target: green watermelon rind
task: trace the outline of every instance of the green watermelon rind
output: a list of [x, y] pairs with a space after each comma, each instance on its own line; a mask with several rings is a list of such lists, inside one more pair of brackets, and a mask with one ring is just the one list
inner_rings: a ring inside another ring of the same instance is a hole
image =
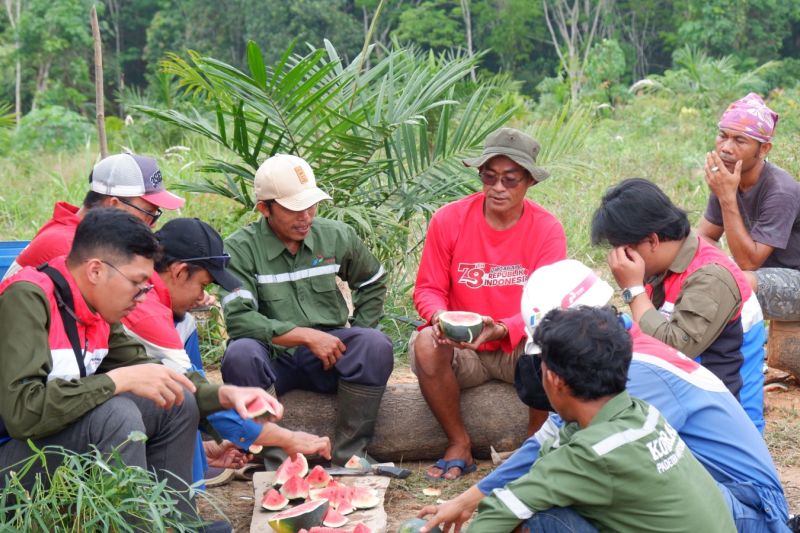
[[329, 507], [328, 501], [323, 499], [310, 501], [272, 515], [268, 520], [269, 526], [277, 533], [295, 533], [301, 529], [310, 529], [313, 527], [322, 525], [323, 521]]
[[[454, 341], [459, 342], [472, 343], [478, 336], [483, 328], [483, 321], [480, 314], [463, 311], [453, 311], [451, 312], [443, 312], [438, 317], [440, 329], [445, 336]], [[467, 325], [456, 322], [458, 315], [471, 315], [475, 322]]]
[[[424, 519], [418, 518], [411, 518], [402, 523], [398, 528], [397, 533], [419, 533], [420, 528], [428, 522]], [[442, 531], [437, 525], [429, 530], [429, 533], [442, 533]]]

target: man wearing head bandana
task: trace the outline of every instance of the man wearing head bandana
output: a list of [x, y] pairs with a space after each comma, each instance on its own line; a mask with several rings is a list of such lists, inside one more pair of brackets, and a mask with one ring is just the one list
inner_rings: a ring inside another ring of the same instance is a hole
[[786, 320], [800, 320], [800, 185], [787, 172], [765, 160], [772, 147], [772, 138], [779, 118], [756, 93], [752, 93], [731, 104], [720, 119], [715, 150], [708, 154], [705, 163], [705, 177], [711, 191], [707, 207], [698, 229], [700, 234], [711, 241], [718, 241], [724, 232], [735, 261], [745, 273], [756, 293], [766, 318]]

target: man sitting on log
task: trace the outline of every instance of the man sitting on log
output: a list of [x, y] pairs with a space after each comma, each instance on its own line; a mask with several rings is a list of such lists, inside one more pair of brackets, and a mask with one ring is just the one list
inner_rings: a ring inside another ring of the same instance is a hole
[[719, 377], [740, 401], [755, 425], [763, 432], [763, 381], [764, 341], [763, 318], [757, 301], [741, 269], [721, 251], [691, 231], [686, 213], [678, 207], [652, 182], [642, 179], [628, 179], [608, 189], [592, 219], [592, 243], [608, 242], [613, 248], [608, 255], [608, 264], [622, 292], [623, 301], [630, 306], [633, 318], [644, 332], [692, 357]]
[[[460, 413], [460, 390], [478, 385], [492, 379], [513, 382], [514, 366], [524, 346], [524, 325], [519, 312], [519, 301], [525, 280], [538, 268], [566, 257], [566, 240], [562, 226], [552, 214], [525, 197], [528, 189], [547, 178], [549, 173], [535, 165], [540, 145], [526, 133], [510, 128], [502, 128], [487, 136], [482, 156], [464, 161], [465, 166], [476, 167], [484, 190], [440, 208], [430, 221], [414, 291], [414, 302], [418, 312], [428, 325], [412, 335], [409, 344], [409, 357], [424, 397], [448, 438], [448, 446], [442, 458], [427, 470], [427, 478], [452, 480], [475, 469], [469, 436]], [[439, 326], [439, 316], [446, 311], [470, 311], [483, 315], [483, 330], [472, 343], [458, 343], [445, 338]], [[533, 433], [545, 419], [546, 413], [529, 412], [529, 433]]]
[[[633, 341], [633, 356], [628, 373], [627, 393], [654, 405], [678, 433], [692, 452], [716, 481], [740, 532], [787, 532], [788, 507], [778, 475], [764, 441], [739, 404], [719, 379], [703, 367], [667, 345], [645, 334], [625, 315], [620, 315]], [[523, 313], [530, 335], [550, 309], [583, 306], [605, 306], [613, 294], [611, 287], [584, 265], [575, 260], [566, 260], [540, 269], [528, 281], [523, 299]], [[492, 473], [456, 498], [443, 504], [422, 509], [420, 516], [433, 515], [425, 528], [440, 524], [461, 526], [468, 519], [483, 498], [528, 473], [539, 455], [542, 444], [555, 435], [563, 421], [552, 414], [541, 430]], [[523, 402], [540, 409], [551, 410], [543, 389], [537, 355], [523, 355], [518, 365], [517, 390]], [[531, 343], [529, 352], [537, 351]]]
[[733, 257], [748, 279], [767, 318], [795, 321], [800, 320], [800, 184], [783, 169], [767, 161], [779, 115], [766, 106], [758, 94], [752, 93], [731, 104], [721, 117], [714, 150], [707, 155], [704, 169], [706, 181], [711, 191], [705, 213], [699, 224], [698, 234], [716, 243], [724, 234]]
[[[242, 282], [242, 288], [224, 295], [223, 302], [228, 332], [232, 339], [221, 362], [224, 382], [261, 387], [279, 395], [295, 389], [337, 394], [337, 419], [332, 452], [333, 462], [342, 466], [353, 454], [365, 458], [367, 446], [373, 434], [380, 402], [393, 367], [393, 348], [389, 337], [375, 329], [381, 317], [386, 290], [386, 276], [382, 266], [348, 225], [316, 216], [318, 202], [331, 198], [317, 187], [313, 171], [306, 161], [293, 155], [279, 154], [266, 160], [258, 169], [254, 183], [256, 207], [264, 218], [233, 233], [225, 242], [231, 257], [230, 268]], [[355, 315], [348, 319], [348, 307], [337, 285], [336, 275], [351, 286]]]
[[[207, 224], [196, 218], [178, 218], [167, 222], [156, 234], [162, 252], [155, 264], [155, 273], [149, 280], [154, 287], [131, 313], [121, 320], [125, 332], [143, 345], [148, 355], [180, 370], [203, 372], [195, 321], [189, 310], [204, 298], [204, 289], [212, 282], [229, 291], [236, 290], [242, 283], [226, 269], [230, 258], [224, 251], [222, 237]], [[224, 458], [247, 460], [235, 453], [236, 449], [248, 450], [251, 445], [280, 447], [288, 453], [320, 454], [330, 459], [330, 442], [328, 438], [282, 428], [273, 423], [262, 424], [239, 416], [233, 409], [211, 414], [208, 421], [221, 438], [228, 439], [221, 443]], [[194, 483], [208, 478], [206, 457], [203, 452], [203, 441], [199, 440], [194, 463]], [[223, 467], [229, 466], [212, 453], [212, 466]], [[207, 448], [216, 448], [212, 442]], [[233, 463], [234, 468], [244, 465]]]

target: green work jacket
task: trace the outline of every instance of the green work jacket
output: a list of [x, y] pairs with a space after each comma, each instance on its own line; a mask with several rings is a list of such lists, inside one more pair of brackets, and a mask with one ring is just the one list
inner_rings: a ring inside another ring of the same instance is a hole
[[564, 426], [556, 437], [543, 445], [539, 457], [527, 474], [484, 498], [467, 533], [507, 533], [536, 512], [556, 507], [570, 507], [587, 519], [601, 532], [657, 532], [708, 533], [736, 531], [730, 512], [715, 481], [691, 453], [677, 433], [653, 406], [622, 392], [607, 403], [584, 429], [574, 422]]
[[351, 326], [375, 327], [382, 316], [386, 289], [386, 276], [383, 267], [348, 225], [318, 217], [313, 220], [310, 232], [295, 255], [291, 254], [274, 233], [265, 218], [238, 230], [225, 240], [226, 251], [231, 255], [230, 269], [243, 282], [240, 289], [230, 293], [223, 291], [223, 305], [228, 333], [233, 338], [252, 338], [270, 346], [273, 337], [282, 335], [297, 327], [328, 329], [345, 327], [349, 319], [348, 307], [336, 283], [337, 276], [350, 286], [354, 310]]

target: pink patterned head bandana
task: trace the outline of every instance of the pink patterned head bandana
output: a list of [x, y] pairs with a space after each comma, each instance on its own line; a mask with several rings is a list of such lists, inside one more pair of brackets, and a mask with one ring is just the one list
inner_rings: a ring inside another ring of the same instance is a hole
[[751, 92], [746, 96], [732, 103], [723, 114], [718, 125], [720, 129], [724, 128], [738, 131], [760, 142], [771, 142], [774, 131], [780, 116], [770, 109], [759, 95]]

